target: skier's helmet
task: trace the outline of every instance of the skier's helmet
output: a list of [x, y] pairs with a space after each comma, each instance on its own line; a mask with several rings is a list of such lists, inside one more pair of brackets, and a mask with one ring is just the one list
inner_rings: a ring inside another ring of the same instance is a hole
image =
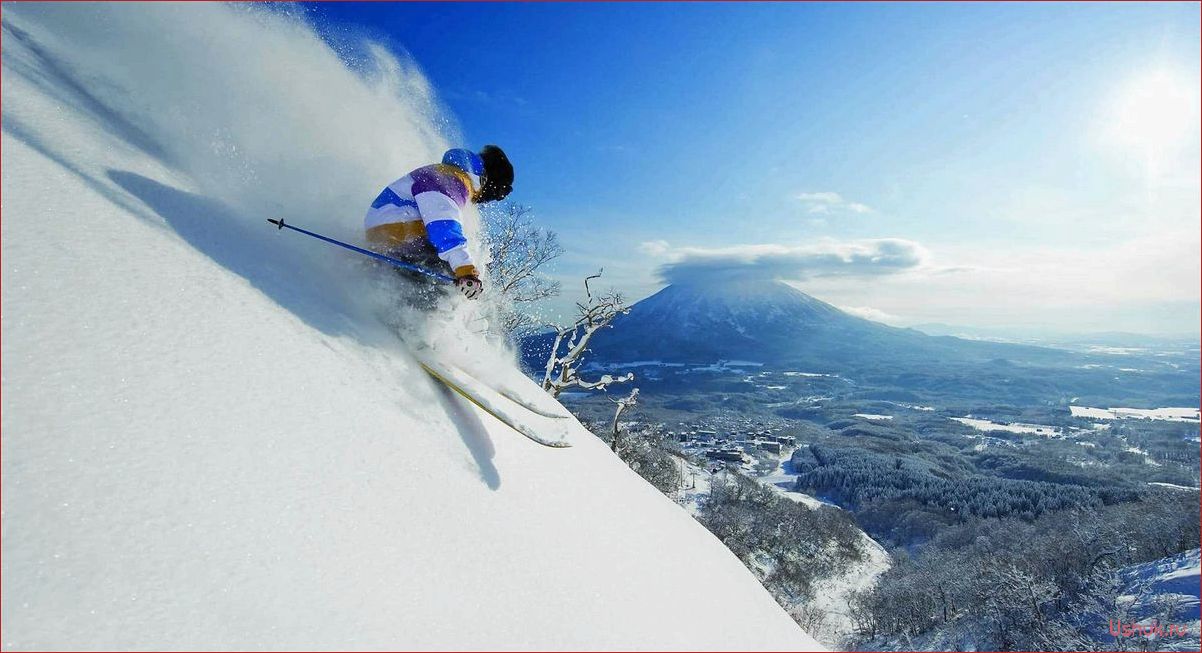
[[484, 164], [480, 156], [470, 150], [458, 148], [448, 150], [444, 155], [442, 161], [443, 164], [455, 166], [478, 177], [482, 177], [485, 171]]
[[486, 145], [480, 150], [479, 157], [483, 164], [484, 174], [481, 179], [482, 187], [477, 200], [481, 202], [497, 201], [503, 199], [511, 193], [514, 176], [513, 167], [506, 155], [500, 148], [494, 145]]

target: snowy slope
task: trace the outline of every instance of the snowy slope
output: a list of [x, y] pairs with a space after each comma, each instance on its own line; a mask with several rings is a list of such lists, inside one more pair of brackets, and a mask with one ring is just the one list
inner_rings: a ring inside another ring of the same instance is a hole
[[570, 449], [542, 448], [465, 405], [425, 377], [378, 316], [390, 305], [380, 283], [348, 258], [313, 241], [272, 231], [262, 220], [274, 214], [337, 237], [356, 238], [363, 202], [401, 172], [436, 155], [445, 145], [426, 83], [411, 66], [376, 52], [351, 72], [303, 21], [274, 13], [205, 3], [194, 5], [5, 5], [3, 43], [2, 326], [3, 646], [7, 648], [427, 648], [816, 649], [723, 545], [581, 430]]
[[[1164, 632], [1170, 623], [1180, 628], [1171, 635], [1161, 634], [1159, 638], [1149, 635], [1144, 638], [1153, 640], [1148, 650], [1199, 651], [1200, 615], [1200, 561], [1199, 548], [1146, 563], [1126, 567], [1119, 572], [1124, 586], [1119, 601], [1126, 615], [1121, 623], [1133, 623], [1151, 627], [1159, 624]], [[1107, 635], [1111, 627], [1119, 629], [1118, 625], [1108, 624]], [[1182, 630], [1189, 635], [1180, 636]]]

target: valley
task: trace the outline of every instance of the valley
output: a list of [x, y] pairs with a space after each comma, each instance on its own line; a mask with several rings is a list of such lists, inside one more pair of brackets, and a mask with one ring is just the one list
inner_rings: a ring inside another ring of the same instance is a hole
[[[642, 447], [632, 466], [665, 470], [656, 485], [688, 508], [736, 552], [802, 626], [840, 648], [870, 639], [883, 648], [877, 620], [889, 616], [895, 588], [916, 583], [928, 563], [968, 570], [998, 555], [1083, 602], [1101, 587], [1087, 559], [1071, 569], [1057, 568], [1040, 552], [1008, 543], [984, 553], [971, 544], [978, 533], [1023, 532], [1050, 548], [1077, 547], [1098, 551], [1127, 547], [1115, 562], [1141, 564], [1197, 546], [1199, 471], [1199, 354], [1197, 343], [1123, 341], [1123, 348], [1060, 340], [1050, 347], [929, 335], [856, 318], [780, 282], [668, 288], [637, 304], [596, 340], [581, 369], [582, 376], [634, 373], [633, 382], [609, 389], [615, 399], [638, 387], [639, 404], [623, 414], [618, 428]], [[613, 431], [614, 404], [606, 393], [572, 392], [559, 398], [598, 435]], [[731, 526], [783, 520], [810, 524], [793, 546]], [[796, 559], [814, 562], [797, 585], [781, 581], [776, 569]], [[942, 635], [949, 624], [901, 621], [902, 630]], [[538, 359], [538, 336], [525, 342], [527, 363]], [[869, 579], [832, 601], [830, 589]], [[1058, 528], [1065, 522], [1076, 524], [1069, 540]], [[843, 532], [850, 525], [863, 542]]]

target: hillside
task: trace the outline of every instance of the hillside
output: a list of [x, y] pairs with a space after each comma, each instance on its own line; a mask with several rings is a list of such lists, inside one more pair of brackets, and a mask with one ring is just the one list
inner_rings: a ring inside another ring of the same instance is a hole
[[[1172, 556], [1124, 568], [1119, 571], [1121, 586], [1118, 602], [1122, 607], [1121, 619], [1116, 619], [1106, 625], [1107, 641], [1113, 641], [1116, 635], [1136, 640], [1125, 642], [1129, 648], [1170, 651], [1191, 651], [1199, 649], [1200, 623], [1200, 565], [1199, 548]], [[1124, 625], [1142, 626], [1142, 629], [1131, 628], [1135, 634], [1125, 632]], [[1179, 628], [1171, 633], [1167, 632], [1170, 623]]]
[[268, 228], [263, 218], [281, 216], [336, 237], [356, 238], [363, 202], [397, 174], [429, 159], [447, 145], [426, 82], [408, 65], [373, 49], [370, 67], [352, 72], [303, 20], [254, 8], [203, 5], [6, 5], [3, 29], [3, 607], [1, 640], [6, 648], [319, 649], [818, 649], [720, 542], [616, 459], [600, 441], [578, 428], [570, 450], [541, 448], [458, 400], [425, 376], [381, 319], [395, 304], [389, 288], [337, 250]]

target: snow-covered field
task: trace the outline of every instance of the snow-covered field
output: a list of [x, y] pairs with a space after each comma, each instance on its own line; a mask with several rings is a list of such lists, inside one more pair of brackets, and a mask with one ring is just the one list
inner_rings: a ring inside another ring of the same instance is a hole
[[1088, 352], [1115, 355], [1128, 355], [1139, 354], [1148, 352], [1148, 349], [1140, 347], [1122, 347], [1099, 345], [1092, 345], [1087, 348]]
[[1163, 482], [1148, 482], [1149, 485], [1184, 491], [1199, 491], [1200, 487], [1185, 486]]
[[721, 360], [708, 365], [691, 367], [686, 371], [690, 372], [711, 373], [724, 373], [742, 371], [738, 368], [751, 367], [762, 367], [764, 364], [760, 362], [733, 360]]
[[571, 449], [541, 448], [461, 401], [425, 376], [381, 319], [395, 304], [387, 285], [339, 250], [265, 225], [275, 215], [338, 238], [357, 239], [363, 207], [384, 183], [437, 156], [447, 144], [428, 84], [412, 67], [375, 48], [351, 71], [304, 21], [259, 7], [200, 4], [6, 5], [3, 26], [3, 441], [2, 645], [9, 649], [807, 649], [817, 648], [725, 547], [579, 427]]
[[857, 413], [852, 416], [867, 420], [874, 421], [887, 421], [891, 420], [895, 417], [891, 415], [861, 413]]
[[1052, 426], [1020, 423], [999, 423], [988, 420], [965, 417], [949, 418], [983, 432], [1000, 431], [1048, 436], [1058, 435], [1057, 428]]
[[816, 509], [823, 505], [838, 507], [834, 504], [814, 497], [808, 494], [792, 489], [796, 480], [796, 475], [787, 471], [785, 467], [791, 456], [791, 451], [782, 452], [778, 466], [771, 472], [765, 475], [755, 476], [756, 480], [772, 488], [783, 497], [795, 502], [800, 503], [812, 509]]
[[935, 410], [935, 408], [930, 406], [926, 406], [906, 404], [897, 404], [903, 407], [913, 410], [923, 412], [931, 412]]
[[602, 371], [616, 371], [630, 368], [647, 367], [660, 367], [677, 368], [684, 367], [685, 363], [668, 363], [658, 360], [638, 360], [636, 361], [610, 363], [606, 364], [591, 362], [585, 364], [584, 367], [589, 370]]
[[1119, 408], [1099, 408], [1076, 406], [1069, 406], [1070, 410], [1073, 417], [1107, 420], [1132, 419], [1143, 419], [1198, 423], [1200, 419], [1200, 412], [1199, 408], [1181, 407], [1168, 407], [1153, 409]]

